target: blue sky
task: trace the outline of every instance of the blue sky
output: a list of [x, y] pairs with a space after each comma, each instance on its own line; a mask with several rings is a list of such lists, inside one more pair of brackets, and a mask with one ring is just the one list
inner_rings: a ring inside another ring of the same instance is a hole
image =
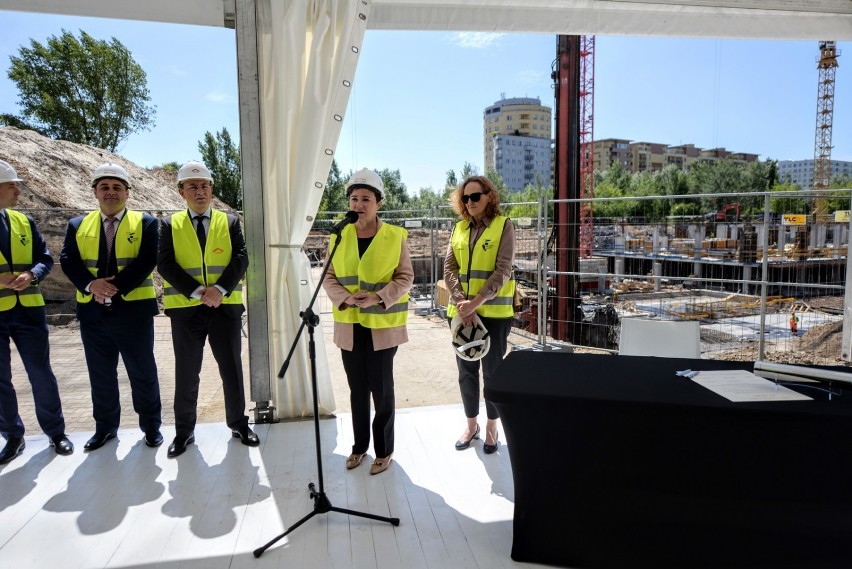
[[[671, 144], [691, 143], [704, 148], [721, 147], [775, 159], [812, 159], [816, 110], [818, 45], [816, 41], [760, 41], [597, 36], [596, 45], [595, 138], [623, 138]], [[482, 111], [502, 97], [536, 97], [552, 108], [551, 66], [555, 57], [555, 37], [550, 35], [532, 35], [367, 31], [336, 156], [343, 172], [362, 167], [399, 169], [404, 183], [412, 194], [422, 187], [443, 188], [447, 169], [460, 170], [466, 161], [482, 169]], [[236, 139], [239, 132], [234, 31], [228, 29], [21, 13], [0, 11], [4, 32], [0, 39], [0, 112], [18, 112], [16, 87], [8, 78], [9, 58], [32, 38], [42, 42], [65, 29], [77, 34], [81, 29], [99, 39], [119, 38], [147, 73], [153, 103], [157, 108], [155, 128], [129, 137], [118, 153], [144, 167], [198, 158], [197, 144], [206, 131], [215, 132], [226, 126]], [[832, 159], [852, 160], [852, 42], [839, 42]]]

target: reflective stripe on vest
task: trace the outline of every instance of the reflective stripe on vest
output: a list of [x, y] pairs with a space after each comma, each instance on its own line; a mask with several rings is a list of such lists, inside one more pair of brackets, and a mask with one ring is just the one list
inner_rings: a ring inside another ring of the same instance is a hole
[[[212, 210], [203, 259], [195, 227], [187, 211], [182, 211], [171, 216], [171, 227], [175, 257], [178, 264], [202, 286], [213, 286], [218, 280], [231, 260], [232, 248], [228, 224], [227, 214], [217, 210]], [[201, 304], [200, 299], [188, 298], [173, 287], [164, 278], [164, 309], [170, 309], [197, 306]], [[222, 297], [222, 304], [242, 304], [242, 282], [231, 293]]]
[[[9, 275], [17, 275], [33, 268], [33, 245], [34, 239], [29, 219], [25, 215], [13, 210], [7, 209], [10, 228], [10, 243], [11, 263], [0, 251], [0, 274]], [[0, 288], [0, 311], [6, 311], [12, 309], [19, 301], [23, 307], [35, 307], [44, 306], [44, 299], [36, 285], [31, 285], [22, 291], [18, 292], [8, 288]]]
[[[363, 257], [359, 258], [357, 231], [353, 225], [346, 226], [342, 231], [340, 237], [341, 241], [332, 263], [338, 280], [350, 293], [365, 292], [377, 292], [392, 281], [394, 272], [399, 264], [402, 245], [408, 234], [405, 229], [384, 223], [379, 228]], [[342, 310], [338, 306], [333, 307], [334, 321], [344, 323], [358, 323], [367, 328], [390, 328], [407, 325], [409, 296], [407, 293], [393, 305], [385, 308], [378, 305], [363, 309], [355, 306]], [[334, 247], [337, 236], [333, 234], [329, 244], [330, 250]]]
[[[459, 267], [459, 280], [467, 299], [473, 299], [494, 272], [501, 238], [508, 218], [504, 216], [496, 216], [479, 237], [472, 252], [469, 246], [471, 222], [466, 220], [461, 221], [455, 226], [451, 239], [452, 248]], [[496, 296], [482, 304], [476, 311], [481, 316], [493, 318], [511, 318], [514, 314], [513, 303], [515, 287], [515, 280], [511, 277], [498, 291]], [[447, 310], [447, 316], [452, 317], [458, 314], [458, 309], [452, 301]]]
[[[135, 211], [126, 210], [116, 229], [113, 248], [116, 256], [117, 271], [121, 271], [131, 262], [138, 257], [141, 246], [143, 230], [143, 213]], [[79, 226], [76, 233], [76, 240], [81, 259], [85, 266], [93, 276], [97, 277], [98, 270], [97, 265], [100, 252], [100, 241], [103, 222], [100, 210], [95, 210], [84, 217]], [[141, 284], [122, 297], [125, 301], [132, 301], [156, 298], [152, 272]], [[79, 303], [87, 303], [92, 301], [94, 295], [77, 290], [76, 298]]]

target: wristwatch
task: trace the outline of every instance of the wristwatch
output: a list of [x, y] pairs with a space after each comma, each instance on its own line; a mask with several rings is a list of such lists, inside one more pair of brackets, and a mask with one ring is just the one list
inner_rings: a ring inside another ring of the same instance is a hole
[[31, 284], [33, 286], [38, 285], [38, 284], [40, 281], [35, 275], [33, 272], [28, 270], [29, 271], [24, 271], [30, 273], [32, 277]]

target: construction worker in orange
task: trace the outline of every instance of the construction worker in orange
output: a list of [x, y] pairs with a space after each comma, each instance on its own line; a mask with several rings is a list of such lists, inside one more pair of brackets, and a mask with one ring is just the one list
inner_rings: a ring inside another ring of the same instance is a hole
[[791, 333], [794, 337], [798, 336], [798, 325], [799, 319], [795, 313], [795, 312], [791, 311], [789, 320], [789, 324]]

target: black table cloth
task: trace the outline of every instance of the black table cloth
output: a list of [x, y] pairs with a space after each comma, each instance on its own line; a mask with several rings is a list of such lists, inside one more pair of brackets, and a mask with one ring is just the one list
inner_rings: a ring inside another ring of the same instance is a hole
[[500, 411], [516, 485], [512, 559], [571, 567], [821, 568], [852, 567], [852, 392], [835, 383], [831, 401], [823, 390], [798, 388], [814, 401], [734, 403], [675, 373], [679, 370], [752, 369], [753, 363], [523, 351], [509, 354], [486, 393]]

